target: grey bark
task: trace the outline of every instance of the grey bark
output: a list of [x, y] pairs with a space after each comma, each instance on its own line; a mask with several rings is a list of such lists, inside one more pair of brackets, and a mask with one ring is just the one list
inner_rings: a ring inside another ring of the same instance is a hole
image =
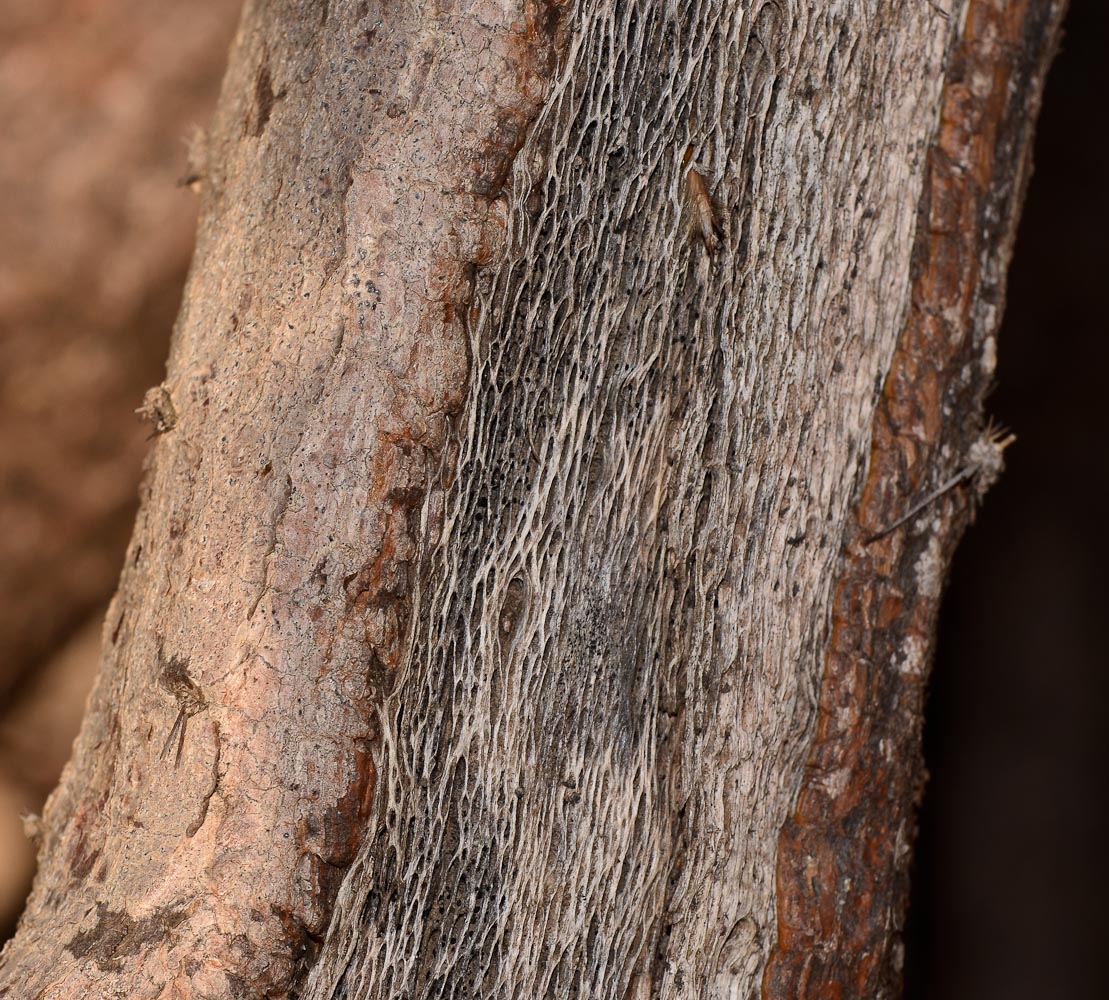
[[[123, 581], [106, 626], [102, 674], [72, 763], [44, 818], [43, 868], [24, 924], [0, 966], [0, 996], [735, 997], [756, 995], [779, 932], [776, 861], [811, 746], [835, 579], [883, 385], [910, 308], [912, 254], [949, 51], [966, 5], [944, 18], [928, 3], [549, 3], [481, 0], [412, 6], [285, 2], [247, 7], [209, 145], [201, 238], [163, 389], [150, 402], [161, 428]], [[931, 593], [943, 564], [921, 563], [920, 587]], [[926, 654], [917, 641], [898, 652], [915, 671]]]

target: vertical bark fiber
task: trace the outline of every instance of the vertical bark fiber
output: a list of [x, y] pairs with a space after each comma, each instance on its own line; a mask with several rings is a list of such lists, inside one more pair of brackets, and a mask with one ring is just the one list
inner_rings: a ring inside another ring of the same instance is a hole
[[23, 926], [4, 954], [0, 996], [285, 996], [327, 925], [332, 897], [361, 839], [376, 780], [373, 755], [382, 730], [374, 708], [391, 686], [409, 625], [409, 574], [428, 491], [436, 484], [440, 450], [465, 392], [469, 349], [463, 324], [471, 272], [504, 240], [494, 198], [554, 64], [549, 48], [559, 9], [526, 2], [430, 6], [285, 2], [247, 6], [204, 161], [204, 210], [196, 257], [162, 389], [150, 397], [160, 436], [150, 455], [142, 505], [120, 588], [106, 621], [103, 667], [71, 766], [45, 812], [42, 867]]
[[[899, 535], [864, 550], [859, 537], [908, 505], [917, 485], [960, 461], [993, 357], [988, 351], [1014, 210], [987, 175], [970, 252], [928, 270], [945, 231], [935, 144], [958, 166], [959, 93], [974, 107], [980, 80], [965, 40], [987, 2], [960, 5], [947, 20], [928, 3], [476, 0], [413, 6], [324, 2], [248, 6], [212, 137], [197, 260], [162, 391], [151, 399], [166, 428], [150, 458], [143, 509], [107, 630], [102, 675], [69, 772], [45, 816], [44, 867], [19, 935], [0, 967], [0, 997], [736, 997], [792, 994], [813, 940], [844, 957], [821, 966], [820, 989], [845, 997], [886, 982], [908, 839], [893, 825], [871, 856], [844, 865], [895, 902], [875, 906], [860, 947], [846, 918], [805, 893], [848, 853], [809, 805], [848, 791], [881, 823], [907, 824], [919, 700], [908, 707], [913, 728], [888, 759], [871, 749], [829, 764], [831, 728], [888, 711], [882, 687], [837, 686], [840, 659], [890, 674], [919, 676], [956, 518], [929, 527], [901, 572]], [[1026, 96], [1036, 94], [1044, 39], [1017, 36]], [[905, 644], [868, 611], [906, 594]], [[1027, 134], [986, 143], [1017, 179]], [[1029, 1], [1010, 22], [1053, 28], [1058, 8]], [[890, 794], [866, 787], [878, 766], [897, 772]]]

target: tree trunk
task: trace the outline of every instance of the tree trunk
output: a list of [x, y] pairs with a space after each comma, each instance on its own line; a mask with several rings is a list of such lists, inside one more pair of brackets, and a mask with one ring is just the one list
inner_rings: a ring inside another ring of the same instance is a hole
[[[921, 696], [942, 580], [956, 538], [1001, 456], [980, 417], [1039, 91], [1061, 18], [1062, 0], [957, 0], [948, 15], [929, 3], [563, 3], [522, 0], [406, 5], [282, 1], [248, 5], [207, 149], [200, 241], [164, 384], [149, 400], [158, 438], [123, 579], [106, 624], [102, 671], [74, 757], [42, 820], [41, 875], [0, 972], [0, 997], [603, 997], [880, 996], [894, 993], [919, 764]], [[955, 473], [958, 483], [890, 532], [900, 517]]]

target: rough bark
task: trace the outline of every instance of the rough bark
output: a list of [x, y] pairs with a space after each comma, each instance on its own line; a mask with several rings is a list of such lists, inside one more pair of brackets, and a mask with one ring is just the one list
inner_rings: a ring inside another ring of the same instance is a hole
[[0, 842], [0, 922], [5, 942], [13, 933], [30, 888], [35, 869], [35, 845], [26, 832], [56, 784], [71, 751], [96, 674], [100, 651], [101, 625], [99, 616], [90, 620], [48, 661], [39, 665], [21, 686], [20, 696], [0, 718]]
[[903, 958], [899, 936], [908, 900], [908, 863], [915, 831], [914, 813], [926, 777], [920, 750], [925, 690], [942, 588], [948, 565], [983, 484], [971, 480], [927, 505], [899, 531], [868, 541], [901, 518], [908, 498], [924, 496], [958, 470], [970, 468], [983, 441], [981, 405], [994, 373], [1005, 280], [1031, 164], [1032, 135], [1046, 69], [1057, 44], [1065, 3], [971, 0], [947, 60], [937, 133], [930, 149], [917, 229], [910, 308], [874, 416], [868, 473], [844, 538], [844, 559], [837, 573], [816, 728], [794, 813], [781, 831], [778, 860], [778, 941], [763, 987], [763, 997], [895, 996]]
[[[150, 399], [160, 427], [121, 589], [107, 621], [101, 677], [71, 766], [43, 819], [43, 867], [25, 921], [0, 966], [0, 996], [641, 997], [787, 996], [818, 982], [822, 995], [867, 996], [892, 988], [920, 701], [850, 679], [850, 668], [915, 679], [923, 672], [944, 563], [961, 520], [950, 500], [868, 548], [864, 538], [893, 522], [981, 431], [980, 410], [1030, 116], [1061, 8], [1052, 2], [959, 4], [946, 19], [929, 3], [556, 3], [510, 0], [420, 6], [281, 2], [247, 7], [209, 146], [200, 244], [163, 388]], [[834, 730], [866, 717], [910, 730], [844, 755]], [[994, 16], [1013, 35], [1014, 88], [977, 31]], [[851, 849], [841, 818], [844, 794], [863, 811], [871, 852]], [[818, 897], [836, 863], [840, 879], [867, 878], [864, 899]], [[953, 194], [961, 180], [983, 196], [968, 207]], [[818, 981], [802, 966], [820, 934]]]

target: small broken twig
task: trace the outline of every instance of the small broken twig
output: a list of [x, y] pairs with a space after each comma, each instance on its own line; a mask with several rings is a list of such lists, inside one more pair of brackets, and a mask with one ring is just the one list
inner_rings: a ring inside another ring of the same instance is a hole
[[177, 422], [177, 415], [169, 389], [164, 382], [151, 388], [144, 394], [142, 405], [134, 411], [143, 419], [151, 424], [153, 429], [149, 437], [163, 434], [175, 427]]
[[960, 484], [969, 480], [973, 481], [976, 501], [980, 502], [999, 477], [1004, 468], [1003, 451], [1016, 440], [1016, 436], [1002, 429], [989, 427], [986, 431], [970, 448], [967, 464], [937, 488], [915, 504], [901, 517], [892, 524], [867, 538], [864, 544], [869, 545], [887, 536], [906, 523], [941, 497]]

